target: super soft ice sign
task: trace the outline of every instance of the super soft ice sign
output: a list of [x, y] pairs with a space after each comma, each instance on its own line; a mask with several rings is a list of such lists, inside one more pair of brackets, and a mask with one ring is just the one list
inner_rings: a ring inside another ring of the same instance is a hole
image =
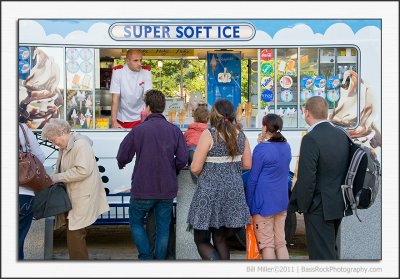
[[178, 24], [130, 23], [115, 23], [110, 26], [109, 31], [110, 36], [115, 40], [197, 40], [249, 40], [253, 38], [255, 34], [255, 29], [251, 24], [247, 23], [223, 24]]

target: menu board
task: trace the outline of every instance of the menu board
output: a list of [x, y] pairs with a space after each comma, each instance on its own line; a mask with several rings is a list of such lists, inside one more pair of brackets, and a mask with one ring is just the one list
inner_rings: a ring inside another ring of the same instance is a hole
[[70, 124], [72, 128], [93, 128], [93, 123], [92, 119], [93, 115], [93, 97], [94, 85], [93, 81], [94, 71], [94, 49], [88, 48], [66, 48], [66, 59], [67, 85], [67, 120]]
[[164, 111], [164, 115], [167, 119], [170, 122], [174, 124], [178, 124], [182, 127], [185, 123], [186, 118], [187, 114], [185, 107], [184, 99], [168, 98], [166, 100], [166, 106]]

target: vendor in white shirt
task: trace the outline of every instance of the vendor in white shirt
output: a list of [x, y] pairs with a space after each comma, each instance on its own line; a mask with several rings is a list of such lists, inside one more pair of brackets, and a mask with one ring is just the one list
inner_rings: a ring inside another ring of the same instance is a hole
[[110, 88], [110, 93], [112, 93], [112, 99], [111, 114], [112, 128], [132, 128], [139, 124], [140, 124], [140, 112], [145, 108], [144, 99], [144, 94], [147, 90], [152, 89], [152, 76], [149, 70], [142, 69], [142, 54], [140, 50], [134, 49], [130, 49], [127, 53], [125, 66], [116, 66], [113, 70]]

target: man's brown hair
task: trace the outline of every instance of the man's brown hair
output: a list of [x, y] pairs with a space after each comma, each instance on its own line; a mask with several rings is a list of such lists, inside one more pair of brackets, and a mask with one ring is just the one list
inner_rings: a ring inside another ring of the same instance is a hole
[[163, 113], [164, 110], [166, 105], [166, 101], [165, 96], [161, 91], [152, 89], [146, 92], [144, 96], [145, 105], [150, 107], [150, 111], [153, 113]]
[[313, 96], [307, 100], [305, 105], [305, 109], [308, 110], [315, 119], [327, 119], [328, 113], [328, 104], [326, 100], [322, 97], [318, 96]]

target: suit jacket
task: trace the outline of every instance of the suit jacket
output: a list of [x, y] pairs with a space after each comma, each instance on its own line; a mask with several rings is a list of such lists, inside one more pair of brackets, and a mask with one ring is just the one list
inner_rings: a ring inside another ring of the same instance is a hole
[[317, 125], [307, 134], [303, 137], [300, 149], [300, 155], [298, 169], [297, 180], [292, 192], [289, 205], [289, 211], [299, 211], [304, 213], [323, 214], [325, 220], [341, 219], [344, 215], [344, 202], [341, 190], [341, 186], [344, 182], [348, 167], [349, 153], [349, 146], [348, 139], [344, 132], [333, 126], [328, 122], [322, 122]]

